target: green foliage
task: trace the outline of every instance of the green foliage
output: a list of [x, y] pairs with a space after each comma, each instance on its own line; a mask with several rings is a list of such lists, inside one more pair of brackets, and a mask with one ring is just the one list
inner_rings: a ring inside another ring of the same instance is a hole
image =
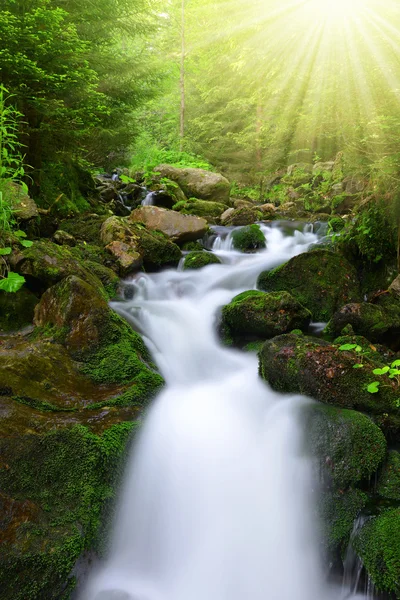
[[14, 293], [18, 291], [22, 287], [25, 282], [25, 278], [19, 274], [9, 271], [8, 270], [7, 276], [1, 279], [0, 280], [0, 290]]

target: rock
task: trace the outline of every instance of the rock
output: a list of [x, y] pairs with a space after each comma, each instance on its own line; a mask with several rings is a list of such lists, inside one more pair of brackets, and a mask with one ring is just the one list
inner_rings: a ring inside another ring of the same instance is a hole
[[123, 277], [140, 269], [143, 263], [143, 258], [141, 254], [133, 249], [131, 245], [122, 241], [116, 240], [104, 247], [114, 258], [118, 267], [119, 274]]
[[286, 175], [282, 181], [295, 187], [308, 183], [312, 180], [313, 176], [313, 165], [308, 163], [296, 163], [288, 166]]
[[6, 332], [15, 331], [33, 323], [34, 309], [38, 302], [38, 298], [24, 286], [17, 293], [8, 293], [0, 290], [0, 332]]
[[98, 245], [98, 246], [102, 244], [100, 234], [102, 225], [107, 218], [106, 216], [101, 216], [95, 214], [91, 215], [78, 216], [72, 219], [62, 221], [62, 230], [74, 236], [76, 240], [84, 241], [91, 244]]
[[343, 182], [340, 182], [333, 185], [332, 184], [331, 191], [331, 195], [334, 196], [342, 194], [344, 190], [344, 186]]
[[313, 165], [309, 163], [301, 162], [297, 163], [295, 163], [288, 166], [287, 171], [287, 175], [292, 176], [297, 171], [301, 171], [308, 174], [312, 174], [313, 170]]
[[72, 247], [76, 245], [76, 239], [70, 234], [64, 231], [59, 229], [54, 233], [53, 237], [53, 241], [59, 245], [64, 245]]
[[400, 502], [400, 453], [392, 449], [388, 454], [387, 459], [380, 473], [376, 489], [377, 494], [382, 498], [393, 501]]
[[241, 199], [237, 199], [233, 200], [233, 205], [235, 209], [244, 208], [254, 208], [255, 206], [254, 202], [252, 202], [252, 201], [240, 198]]
[[269, 203], [265, 204], [264, 204], [257, 207], [260, 212], [262, 213], [263, 217], [263, 218], [268, 217], [273, 217], [276, 210], [276, 208], [273, 204]]
[[335, 164], [335, 161], [328, 161], [324, 162], [318, 162], [314, 164], [313, 169], [313, 173], [319, 173], [324, 171], [328, 172], [332, 172], [333, 169]]
[[203, 251], [192, 251], [185, 257], [183, 265], [183, 270], [192, 269], [198, 269], [202, 268], [211, 264], [221, 264], [221, 262], [217, 256], [209, 252]]
[[[375, 304], [365, 302], [363, 303], [353, 303], [345, 305], [333, 315], [326, 329], [327, 334], [337, 336], [346, 326], [350, 325], [355, 333], [365, 337], [372, 342], [393, 343], [400, 346], [400, 302], [396, 311], [385, 310], [385, 308]], [[398, 340], [398, 344], [394, 343]]]
[[220, 221], [223, 226], [229, 219], [235, 211], [236, 210], [232, 207], [233, 208], [228, 208], [228, 209], [224, 211], [220, 217]]
[[258, 287], [265, 291], [288, 291], [303, 305], [310, 310], [315, 321], [328, 321], [334, 312], [345, 304], [361, 300], [360, 288], [355, 269], [345, 258], [338, 254], [324, 249], [316, 249], [309, 252], [298, 255], [283, 265], [271, 271], [264, 271], [258, 278]]
[[357, 488], [372, 477], [377, 471], [386, 454], [386, 441], [382, 432], [367, 416], [358, 412], [314, 403], [306, 405], [302, 410], [303, 428], [307, 432], [305, 443], [311, 454], [317, 461], [317, 471], [321, 489], [321, 494], [318, 502], [322, 521], [325, 529], [323, 539], [332, 556], [337, 552], [342, 554], [347, 548], [355, 519], [368, 500], [368, 496]]
[[368, 520], [353, 541], [353, 546], [361, 560], [368, 574], [375, 585], [377, 591], [389, 593], [391, 597], [400, 598], [400, 580], [399, 576], [400, 568], [400, 508], [393, 508], [388, 510], [384, 510], [381, 514]]
[[153, 178], [148, 185], [148, 188], [154, 193], [153, 198], [153, 205], [171, 209], [178, 203], [183, 203], [187, 201], [185, 194], [177, 183], [165, 177], [160, 181], [161, 177], [159, 176]]
[[[198, 200], [191, 197], [188, 201], [180, 206], [179, 211], [183, 214], [192, 215], [203, 217], [209, 222], [216, 222], [223, 213], [227, 210], [227, 206], [223, 204], [211, 201]], [[178, 210], [176, 207], [175, 210]]]
[[263, 217], [262, 213], [255, 207], [245, 207], [243, 208], [239, 208], [234, 210], [228, 217], [224, 219], [224, 225], [229, 226], [241, 226], [250, 225], [262, 219]]
[[48, 240], [40, 240], [34, 242], [30, 248], [19, 249], [14, 251], [10, 258], [10, 263], [13, 270], [26, 278], [26, 284], [29, 289], [36, 293], [40, 294], [46, 289], [70, 275], [75, 275], [83, 279], [96, 287], [96, 285], [102, 288], [101, 282], [84, 268], [81, 261], [77, 257], [72, 254], [72, 249], [66, 246], [60, 246]]
[[239, 229], [235, 229], [232, 233], [232, 239], [233, 247], [238, 250], [249, 253], [253, 253], [260, 249], [266, 248], [266, 239], [260, 228], [260, 226], [256, 224], [252, 224]]
[[106, 249], [110, 252], [117, 258], [120, 268], [121, 275], [126, 275], [131, 271], [140, 267], [143, 261], [146, 268], [151, 268], [178, 264], [181, 257], [181, 252], [178, 246], [169, 240], [167, 236], [159, 231], [147, 231], [143, 225], [132, 223], [125, 219], [113, 216], [106, 220], [103, 224], [101, 232], [101, 238], [104, 244], [107, 244]]
[[200, 169], [192, 168], [178, 168], [163, 164], [156, 167], [155, 171], [160, 173], [161, 177], [165, 177], [177, 183], [187, 197], [193, 197], [205, 200], [211, 200], [225, 204], [229, 204], [230, 184], [226, 178], [219, 174]]
[[85, 260], [82, 264], [86, 269], [101, 281], [106, 291], [109, 298], [111, 299], [115, 298], [120, 282], [118, 275], [111, 269], [103, 265], [93, 261]]
[[311, 319], [311, 313], [298, 302], [288, 292], [276, 293], [267, 293], [256, 291], [248, 291], [235, 296], [230, 303], [222, 308], [222, 330], [225, 336], [234, 340], [257, 338], [266, 339], [296, 329], [306, 329]]
[[340, 217], [332, 217], [334, 218], [329, 218], [328, 225], [328, 231], [335, 233], [342, 231], [346, 224], [345, 220]]
[[367, 185], [367, 181], [358, 177], [351, 176], [347, 177], [343, 180], [343, 184], [345, 188], [345, 192], [351, 196], [356, 195], [364, 191]]
[[33, 199], [23, 190], [22, 186], [14, 182], [8, 182], [5, 193], [10, 199], [12, 208], [18, 220], [25, 221], [35, 218], [39, 215], [37, 206]]
[[206, 220], [199, 217], [188, 215], [183, 215], [174, 211], [152, 206], [142, 206], [133, 211], [128, 218], [128, 223], [140, 223], [144, 224], [146, 228], [153, 231], [157, 230], [162, 232], [166, 235], [173, 241], [179, 244], [189, 241], [194, 241], [203, 237], [208, 228]]
[[[389, 436], [398, 436], [400, 432], [400, 421], [397, 408], [398, 398], [397, 383], [388, 378], [387, 385], [381, 387], [377, 394], [368, 393], [367, 386], [376, 380], [377, 376], [373, 374], [373, 370], [384, 365], [374, 357], [369, 358], [354, 351], [341, 351], [338, 347], [314, 338], [289, 334], [279, 336], [265, 343], [260, 354], [260, 374], [275, 390], [286, 393], [300, 393], [325, 403], [343, 408], [358, 409], [370, 414]], [[362, 360], [363, 368], [354, 368]]]

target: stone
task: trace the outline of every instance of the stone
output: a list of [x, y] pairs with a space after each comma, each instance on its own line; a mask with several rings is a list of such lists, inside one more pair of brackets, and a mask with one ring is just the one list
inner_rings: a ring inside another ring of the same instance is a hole
[[328, 161], [324, 162], [318, 162], [314, 164], [313, 169], [313, 173], [319, 173], [324, 171], [328, 172], [332, 172], [333, 169], [335, 164], [335, 161]]
[[[31, 197], [25, 192], [20, 184], [13, 182], [8, 184], [10, 191], [9, 193], [12, 207], [18, 220], [25, 221], [38, 217], [39, 214], [37, 205]], [[7, 187], [5, 192], [7, 195]]]
[[210, 200], [227, 204], [229, 203], [230, 189], [230, 184], [228, 180], [220, 174], [196, 168], [179, 168], [164, 164], [156, 166], [155, 170], [161, 177], [165, 177], [177, 183], [187, 197], [193, 197], [204, 200]]
[[273, 204], [269, 203], [268, 203], [261, 205], [257, 206], [257, 209], [262, 213], [263, 217], [268, 216], [273, 216], [276, 210], [276, 208]]
[[131, 273], [140, 269], [143, 263], [143, 258], [141, 254], [133, 249], [131, 245], [119, 240], [115, 240], [104, 247], [114, 258], [118, 267], [119, 274], [123, 277]]
[[335, 311], [351, 301], [361, 301], [360, 287], [355, 268], [342, 256], [329, 250], [315, 248], [317, 249], [299, 255], [274, 270], [261, 273], [258, 279], [258, 287], [264, 291], [288, 291], [303, 305], [310, 310], [315, 321], [327, 322]]
[[236, 208], [228, 217], [224, 219], [224, 225], [229, 226], [243, 226], [250, 225], [264, 218], [260, 210], [259, 212], [258, 207], [250, 207]]
[[152, 206], [143, 206], [134, 210], [128, 218], [128, 223], [142, 223], [148, 230], [155, 231], [160, 231], [170, 238], [170, 240], [179, 244], [190, 241], [194, 241], [203, 237], [208, 229], [207, 221], [203, 218], [189, 215], [184, 215], [174, 211]]
[[229, 219], [234, 212], [236, 210], [232, 207], [224, 211], [220, 217], [220, 221], [223, 226]]
[[258, 224], [253, 224], [235, 229], [232, 233], [232, 241], [233, 247], [237, 250], [248, 253], [253, 253], [258, 250], [266, 248], [266, 239]]
[[183, 264], [183, 270], [194, 269], [199, 269], [212, 264], [221, 264], [220, 259], [211, 252], [201, 251], [193, 251], [186, 255]]
[[311, 320], [311, 313], [298, 302], [288, 292], [274, 293], [268, 293], [253, 291], [244, 292], [233, 298], [230, 304], [222, 307], [221, 328], [226, 338], [231, 338], [235, 341], [257, 338], [266, 339], [297, 329], [306, 330]]
[[178, 208], [174, 208], [183, 214], [193, 215], [205, 218], [208, 222], [216, 223], [214, 222], [219, 221], [219, 217], [227, 210], [227, 205], [216, 202], [211, 201], [199, 200], [194, 198], [190, 198], [190, 199]]
[[54, 233], [53, 237], [53, 241], [59, 245], [64, 245], [72, 247], [76, 245], [76, 240], [73, 235], [70, 234], [60, 229]]

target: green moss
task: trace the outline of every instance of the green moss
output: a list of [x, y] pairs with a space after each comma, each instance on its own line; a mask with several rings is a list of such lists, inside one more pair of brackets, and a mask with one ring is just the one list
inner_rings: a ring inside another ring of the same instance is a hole
[[[8, 469], [0, 469], [0, 487], [11, 500], [14, 509], [10, 510], [0, 536], [3, 542], [0, 546], [0, 584], [3, 600], [37, 600], [41, 598], [56, 600], [63, 597], [74, 584], [73, 578], [69, 579], [73, 566], [84, 549], [93, 548], [94, 543], [101, 547], [104, 533], [104, 522], [121, 476], [122, 460], [125, 456], [129, 438], [138, 423], [123, 423], [112, 426], [99, 437], [80, 425], [60, 430], [51, 431], [44, 435], [29, 434], [14, 438], [0, 438], [0, 451], [2, 458], [9, 465]], [[15, 510], [20, 506], [20, 514]]]
[[[171, 242], [167, 236], [162, 231], [148, 231], [145, 229], [140, 228], [137, 232], [140, 238], [139, 247], [139, 252], [143, 255], [143, 259], [145, 267], [148, 268], [158, 267], [178, 264], [182, 256], [181, 250], [175, 243]], [[131, 229], [135, 230], [135, 226]]]
[[234, 339], [255, 337], [265, 339], [287, 332], [295, 328], [307, 328], [311, 318], [310, 312], [294, 299], [288, 292], [274, 293], [266, 293], [252, 290], [238, 295], [230, 303], [222, 308], [222, 328], [229, 331]]
[[328, 550], [333, 551], [337, 549], [344, 555], [347, 549], [349, 541], [354, 525], [355, 520], [368, 501], [368, 495], [357, 489], [351, 489], [344, 492], [333, 492], [323, 494], [319, 506], [321, 519], [324, 526], [324, 534], [323, 538]]
[[97, 246], [101, 246], [100, 232], [102, 224], [108, 218], [104, 216], [92, 215], [81, 215], [61, 222], [60, 228], [75, 237], [75, 239], [89, 243]]
[[183, 267], [184, 270], [191, 269], [199, 269], [211, 264], [222, 264], [218, 257], [211, 253], [212, 252], [202, 251], [194, 251], [187, 254], [184, 260]]
[[254, 341], [247, 344], [243, 347], [243, 351], [249, 352], [258, 353], [261, 349], [264, 343], [264, 339], [259, 341]]
[[361, 300], [360, 288], [355, 269], [348, 262], [344, 257], [328, 250], [318, 248], [311, 252], [304, 253], [293, 258], [288, 262], [274, 270], [261, 273], [258, 280], [258, 287], [265, 291], [288, 291], [302, 304], [311, 311], [314, 321], [328, 321], [336, 310], [345, 304]]
[[193, 241], [191, 242], [187, 242], [182, 245], [182, 250], [185, 251], [189, 252], [194, 251], [203, 251], [204, 249], [203, 245], [198, 241]]
[[113, 271], [107, 267], [102, 265], [97, 262], [87, 260], [82, 263], [85, 269], [97, 277], [102, 283], [109, 299], [115, 298], [120, 282], [118, 275]]
[[260, 228], [260, 226], [256, 224], [252, 224], [240, 229], [235, 229], [232, 233], [232, 241], [235, 249], [245, 252], [253, 252], [259, 249], [262, 249], [266, 247], [266, 239]]
[[381, 515], [370, 520], [365, 524], [360, 533], [355, 539], [353, 543], [354, 548], [361, 558], [368, 573], [375, 585], [378, 591], [385, 591], [393, 594], [396, 598], [400, 598], [400, 509], [392, 509], [383, 512]]
[[181, 206], [180, 203], [174, 206], [174, 210], [178, 210], [184, 214], [189, 214], [201, 217], [213, 217], [217, 218], [229, 207], [224, 204], [217, 202], [201, 200], [195, 198], [191, 198]]
[[339, 232], [343, 230], [346, 224], [346, 222], [340, 217], [332, 217], [328, 222], [328, 231], [331, 232], [335, 233]]
[[383, 498], [391, 500], [400, 501], [400, 453], [393, 450], [389, 452], [387, 459], [381, 472], [379, 478], [376, 490], [377, 494]]

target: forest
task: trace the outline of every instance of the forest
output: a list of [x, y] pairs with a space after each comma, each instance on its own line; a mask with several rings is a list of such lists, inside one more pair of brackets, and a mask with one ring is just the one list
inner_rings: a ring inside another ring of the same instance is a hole
[[0, 600], [396, 600], [400, 595], [400, 4], [393, 0], [0, 0]]

